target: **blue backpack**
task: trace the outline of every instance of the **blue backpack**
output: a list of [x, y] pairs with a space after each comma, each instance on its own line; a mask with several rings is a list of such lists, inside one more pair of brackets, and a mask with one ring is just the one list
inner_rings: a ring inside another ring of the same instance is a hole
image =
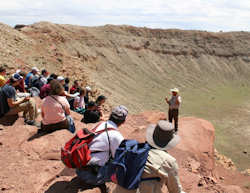
[[124, 188], [131, 190], [132, 189], [137, 189], [141, 181], [152, 180], [160, 180], [160, 178], [146, 178], [142, 179], [141, 177], [144, 170], [145, 164], [147, 160], [149, 150], [151, 149], [150, 145], [146, 143], [139, 143], [135, 140], [124, 140], [116, 151], [114, 160], [112, 162], [113, 174], [111, 174], [111, 180]]

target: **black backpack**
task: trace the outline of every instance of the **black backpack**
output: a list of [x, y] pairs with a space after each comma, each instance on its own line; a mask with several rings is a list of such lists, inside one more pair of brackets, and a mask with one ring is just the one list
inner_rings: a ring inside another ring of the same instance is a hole
[[42, 87], [44, 84], [41, 80], [41, 76], [39, 77], [33, 77], [31, 81], [31, 87], [35, 87], [40, 91]]

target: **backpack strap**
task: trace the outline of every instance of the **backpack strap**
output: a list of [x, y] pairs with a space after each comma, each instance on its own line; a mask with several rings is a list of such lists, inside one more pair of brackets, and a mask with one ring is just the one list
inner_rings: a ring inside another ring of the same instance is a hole
[[49, 96], [59, 103], [64, 111], [64, 112], [66, 116], [66, 112], [64, 107], [61, 102], [59, 102], [56, 98], [51, 95]]
[[155, 180], [159, 182], [161, 179], [160, 177], [150, 177], [148, 178], [141, 178], [141, 182], [144, 181], [151, 181]]

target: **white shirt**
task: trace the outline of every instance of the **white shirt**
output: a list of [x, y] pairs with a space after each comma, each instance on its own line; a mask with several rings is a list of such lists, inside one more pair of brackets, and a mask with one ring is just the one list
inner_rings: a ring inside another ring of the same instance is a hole
[[42, 75], [41, 74], [41, 79], [40, 80], [44, 83], [42, 84], [47, 84], [47, 77], [45, 77]]
[[74, 101], [74, 107], [79, 108], [85, 108], [84, 96], [79, 96], [81, 97], [77, 96]]
[[[104, 166], [105, 164], [109, 159], [109, 144], [106, 130], [105, 132], [102, 133], [95, 137], [89, 145], [89, 150], [90, 148], [91, 152], [97, 151], [101, 151], [103, 152], [95, 153], [91, 153], [91, 159], [88, 163], [88, 165], [95, 165]], [[124, 138], [118, 130], [118, 129], [117, 125], [113, 122], [111, 121], [107, 121], [107, 128], [113, 128], [117, 130], [109, 130], [108, 133], [110, 141], [110, 146], [112, 157], [114, 157], [116, 149], [118, 148], [120, 144], [124, 139]], [[96, 131], [104, 130], [106, 122], [103, 122], [97, 129]]]

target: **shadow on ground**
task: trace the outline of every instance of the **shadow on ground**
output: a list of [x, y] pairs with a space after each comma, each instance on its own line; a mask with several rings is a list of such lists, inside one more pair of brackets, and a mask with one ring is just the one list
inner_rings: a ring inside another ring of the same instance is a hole
[[12, 115], [10, 116], [5, 116], [1, 118], [0, 119], [0, 124], [4, 125], [5, 126], [11, 126], [15, 123], [18, 118], [18, 115]]
[[83, 191], [96, 188], [99, 188], [101, 193], [105, 193], [104, 189], [103, 188], [105, 187], [100, 186], [96, 186], [88, 184], [86, 184], [79, 179], [80, 178], [75, 177], [70, 181], [58, 181], [51, 185], [44, 193], [78, 193], [79, 191]]

